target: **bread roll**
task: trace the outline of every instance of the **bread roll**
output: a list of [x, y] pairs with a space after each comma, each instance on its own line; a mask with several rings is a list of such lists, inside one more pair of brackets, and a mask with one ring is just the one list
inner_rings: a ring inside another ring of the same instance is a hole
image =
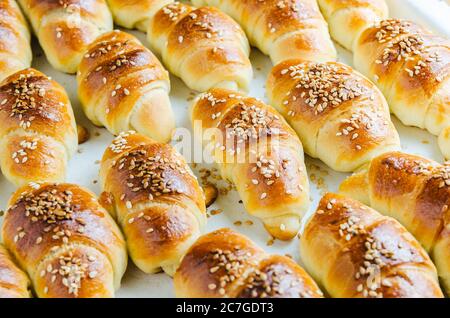
[[230, 90], [220, 89], [213, 89], [200, 95], [193, 104], [191, 112], [191, 118], [194, 128], [200, 121], [205, 131], [204, 145], [206, 154], [211, 154], [214, 161], [217, 165], [223, 178], [230, 181], [235, 185], [246, 209], [252, 215], [260, 218], [269, 233], [276, 238], [284, 240], [292, 239], [299, 230], [301, 217], [306, 213], [309, 203], [309, 185], [304, 160], [302, 144], [295, 133], [275, 109], [254, 98], [248, 97]]
[[390, 152], [374, 158], [369, 165], [343, 182], [340, 187], [340, 192], [357, 199], [386, 215], [396, 218], [400, 222], [411, 232], [428, 252], [436, 265], [440, 279], [445, 290], [450, 296], [450, 214], [449, 210], [450, 202], [450, 163], [443, 165], [425, 158], [398, 152]]
[[110, 199], [110, 210], [117, 220], [125, 235], [130, 256], [134, 263], [142, 270], [147, 273], [155, 273], [162, 268], [168, 275], [173, 275], [182, 257], [195, 240], [199, 237], [206, 224], [206, 210], [203, 192], [189, 167], [182, 156], [176, 152], [174, 148], [169, 145], [156, 142], [151, 139], [133, 132], [124, 132], [119, 135], [106, 150], [102, 160], [101, 169], [101, 182], [104, 192]]
[[5, 248], [0, 244], [0, 298], [30, 298], [30, 292], [29, 288], [30, 284], [29, 280], [26, 274], [19, 269], [13, 261]]
[[439, 137], [439, 145], [445, 157], [450, 159], [450, 41], [431, 33], [415, 23], [409, 21], [392, 19], [383, 21], [363, 32], [360, 38], [355, 45], [354, 63], [355, 68], [370, 78], [378, 86], [385, 96], [392, 112], [406, 125], [422, 128]]
[[53, 67], [61, 71], [68, 73], [75, 73], [88, 44], [95, 40], [100, 34], [112, 30], [113, 24], [112, 17], [105, 0], [18, 0], [21, 6], [23, 11], [29, 20], [36, 36], [48, 60]]
[[155, 14], [149, 25], [147, 37], [153, 49], [161, 56], [164, 63], [171, 73], [181, 78], [189, 88], [202, 92], [214, 87], [219, 87], [237, 90], [247, 91], [253, 75], [252, 67], [248, 57], [250, 49], [247, 38], [242, 30], [234, 20], [222, 12], [212, 7], [195, 8], [179, 2], [175, 2], [164, 7]]
[[285, 118], [298, 134], [308, 154], [323, 161], [334, 170], [347, 172], [355, 170], [368, 162], [374, 157], [383, 152], [400, 149], [400, 140], [397, 132], [390, 118], [389, 109], [385, 99], [377, 87], [366, 78], [348, 66], [335, 62], [323, 63], [309, 62], [298, 60], [289, 60], [279, 64], [272, 69], [266, 85], [269, 101]]
[[228, 229], [221, 229], [200, 237], [190, 249], [184, 258], [174, 277], [175, 292], [177, 297], [185, 297], [217, 298], [221, 297], [234, 298], [321, 298], [322, 293], [315, 283], [304, 270], [288, 257], [276, 255], [269, 255], [244, 236]]
[[37, 296], [43, 298], [89, 298], [112, 297], [119, 286], [127, 264], [127, 257], [124, 239], [118, 228], [106, 210], [102, 208], [94, 195], [88, 190], [72, 184], [34, 183], [21, 188], [11, 197], [8, 210], [5, 215], [2, 231], [4, 243], [18, 263], [28, 273]]
[[78, 145], [77, 130], [73, 112], [70, 101], [63, 87], [39, 71], [30, 68], [13, 74], [0, 83], [0, 148], [4, 150], [0, 155], [0, 164], [2, 172], [8, 180], [18, 186], [24, 185], [30, 182], [43, 181], [55, 182], [64, 180], [66, 175], [68, 160], [76, 151]]
[[315, 213], [306, 225], [300, 241], [300, 248], [301, 258], [309, 272], [331, 297], [344, 298], [354, 297], [381, 298], [442, 298], [443, 294], [439, 286], [436, 269], [425, 251], [411, 234], [394, 219], [382, 215], [357, 201], [336, 194], [326, 194], [321, 200]]
[[211, 5], [217, 7], [231, 16], [243, 27], [252, 45], [261, 50], [264, 54], [269, 55], [274, 64], [290, 59], [299, 59], [323, 62], [336, 60], [336, 51], [328, 33], [328, 26], [320, 11], [316, 0], [193, 0], [194, 5]]
[[27, 23], [21, 12], [19, 7], [14, 0], [0, 0], [0, 82], [11, 74], [31, 66], [32, 55], [30, 43], [30, 35]]
[[121, 31], [114, 31], [102, 35], [89, 45], [87, 52], [81, 62], [77, 76], [78, 92], [82, 106], [88, 118], [95, 124], [99, 126], [105, 126], [112, 134], [117, 135], [121, 132], [134, 129], [161, 142], [168, 142], [171, 138], [175, 125], [174, 115], [171, 106], [169, 97], [170, 85], [169, 75], [155, 56], [133, 36]]

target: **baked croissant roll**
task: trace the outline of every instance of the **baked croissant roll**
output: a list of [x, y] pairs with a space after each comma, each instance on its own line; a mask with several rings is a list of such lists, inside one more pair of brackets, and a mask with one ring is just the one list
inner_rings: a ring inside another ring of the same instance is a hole
[[13, 261], [5, 248], [0, 244], [0, 298], [30, 298], [30, 293], [29, 288], [30, 284], [29, 280], [26, 274], [19, 269]]
[[221, 229], [200, 237], [190, 249], [184, 258], [174, 277], [175, 293], [177, 297], [192, 298], [217, 298], [222, 297], [237, 298], [322, 298], [322, 293], [316, 284], [303, 269], [288, 257], [276, 255], [269, 255], [248, 238], [229, 229]]
[[112, 297], [118, 288], [127, 264], [127, 257], [124, 239], [116, 224], [90, 191], [72, 184], [33, 183], [17, 190], [10, 200], [8, 210], [5, 215], [2, 232], [4, 243], [22, 268], [26, 270], [32, 282], [36, 296], [44, 298], [87, 298]]
[[10, 75], [20, 70], [27, 68], [31, 65], [32, 55], [30, 43], [30, 35], [27, 23], [21, 12], [19, 7], [14, 0], [0, 0], [0, 81], [1, 81]]
[[338, 195], [329, 193], [322, 198], [315, 213], [306, 225], [300, 241], [300, 254], [307, 270], [326, 291], [331, 297], [344, 298], [356, 297], [379, 298], [439, 298], [443, 297], [438, 281], [435, 267], [425, 251], [411, 234], [394, 219], [382, 215], [357, 201]]
[[441, 281], [446, 291], [450, 296], [450, 214], [449, 210], [450, 202], [450, 164], [441, 165], [436, 162], [418, 156], [395, 152], [384, 154], [372, 160], [368, 166], [344, 181], [339, 188], [341, 192], [371, 206], [384, 214], [395, 218], [403, 224], [417, 239], [428, 252], [436, 265]]
[[339, 63], [319, 63], [296, 60], [288, 60], [275, 66], [269, 76], [266, 87], [269, 100], [285, 118], [298, 134], [308, 154], [323, 161], [334, 170], [341, 171], [353, 171], [367, 162], [372, 158], [384, 152], [400, 149], [400, 142], [398, 134], [390, 118], [389, 109], [384, 97], [374, 84], [350, 67]]
[[363, 31], [381, 20], [388, 18], [388, 7], [385, 0], [318, 0], [318, 3], [323, 14], [328, 23], [331, 37], [348, 50], [353, 51], [353, 47], [355, 42]]
[[231, 0], [193, 0], [194, 5], [211, 5], [217, 7], [231, 16], [243, 27], [251, 43], [271, 58], [274, 65], [284, 60], [296, 58], [323, 62], [336, 60], [336, 51], [328, 33], [328, 26], [320, 11], [316, 0]]
[[30, 68], [13, 74], [0, 83], [0, 148], [2, 152], [0, 159], [1, 170], [8, 180], [19, 186], [32, 181], [61, 181], [65, 179], [68, 159], [74, 154], [77, 148], [77, 131], [73, 111], [68, 97], [63, 87], [39, 71]]
[[250, 49], [247, 38], [242, 30], [236, 22], [225, 14], [214, 8], [210, 7], [195, 8], [179, 2], [175, 2], [164, 7], [156, 13], [150, 22], [147, 37], [154, 50], [160, 54], [164, 63], [171, 73], [179, 77], [192, 89], [203, 92], [213, 87], [219, 87], [247, 91], [253, 75], [252, 67], [248, 57]]
[[143, 271], [147, 273], [154, 273], [162, 268], [168, 275], [173, 275], [182, 257], [195, 240], [199, 237], [206, 224], [206, 210], [203, 192], [189, 167], [182, 156], [176, 152], [174, 148], [169, 145], [156, 142], [147, 137], [131, 132], [124, 132], [119, 135], [106, 150], [102, 160], [100, 176], [103, 189], [110, 206], [109, 210], [115, 216], [125, 235], [130, 256], [134, 263]]
[[223, 178], [234, 183], [246, 209], [252, 215], [261, 219], [269, 233], [276, 238], [284, 240], [292, 239], [297, 233], [300, 227], [300, 219], [307, 210], [309, 203], [309, 186], [306, 172], [302, 145], [295, 133], [276, 110], [257, 99], [245, 96], [235, 92], [223, 89], [212, 89], [202, 95], [195, 101], [191, 111], [191, 118], [195, 131], [200, 120], [205, 131], [204, 145], [206, 150], [217, 164]]
[[432, 34], [415, 23], [402, 20], [385, 20], [363, 32], [355, 47], [354, 64], [357, 69], [374, 81], [386, 97], [392, 112], [406, 125], [427, 129], [431, 133], [439, 136], [439, 145], [445, 157], [450, 159], [450, 41]]
[[114, 21], [116, 24], [129, 29], [138, 29], [141, 31], [146, 32], [148, 27], [149, 22], [156, 12], [164, 6], [174, 2], [173, 0], [107, 0], [110, 9], [113, 15]]
[[88, 44], [95, 40], [100, 34], [112, 30], [113, 26], [112, 17], [105, 0], [18, 0], [25, 14], [28, 18], [49, 62], [54, 68], [67, 73], [75, 73]]
[[84, 110], [88, 118], [95, 124], [99, 126], [105, 126], [111, 133], [116, 135], [124, 131], [134, 129], [159, 141], [166, 142], [170, 140], [172, 131], [175, 127], [174, 117], [169, 98], [170, 84], [168, 73], [163, 67], [156, 57], [133, 36], [122, 31], [112, 31], [101, 36], [89, 46], [87, 52], [81, 62], [77, 76], [79, 97]]

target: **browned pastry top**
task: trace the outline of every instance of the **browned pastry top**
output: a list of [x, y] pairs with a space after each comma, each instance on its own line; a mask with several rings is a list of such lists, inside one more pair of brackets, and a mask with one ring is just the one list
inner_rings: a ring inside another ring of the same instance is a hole
[[70, 13], [78, 13], [84, 17], [89, 17], [95, 19], [97, 16], [97, 11], [99, 7], [99, 4], [104, 4], [104, 0], [26, 0], [26, 4], [29, 9], [35, 11], [40, 17], [51, 10], [60, 9], [64, 10]]
[[[348, 291], [348, 296], [379, 297], [412, 297], [416, 295], [435, 297], [441, 297], [442, 295], [438, 285], [429, 274], [423, 274], [419, 271], [408, 271], [408, 267], [414, 267], [435, 273], [435, 269], [426, 253], [417, 241], [395, 220], [384, 216], [354, 200], [338, 195], [329, 193], [323, 197], [304, 234], [310, 236], [321, 231], [327, 231], [337, 243], [337, 250], [330, 252], [335, 254], [335, 260], [330, 265], [331, 271], [328, 275], [340, 280], [348, 286], [354, 288], [354, 292]], [[348, 280], [343, 278], [341, 273], [348, 273]]]
[[124, 243], [121, 235], [111, 227], [113, 223], [110, 217], [91, 193], [77, 186], [69, 184], [32, 184], [18, 190], [10, 200], [11, 204], [6, 214], [3, 227], [3, 238], [10, 240], [8, 246], [14, 246], [14, 254], [20, 264], [38, 264], [42, 257], [63, 245], [80, 243], [91, 246], [98, 250], [103, 251], [106, 255], [113, 256], [108, 252], [115, 246], [119, 246]]
[[[203, 288], [202, 293], [217, 297], [223, 296], [226, 294], [231, 295], [236, 287], [233, 282], [238, 279], [246, 273], [248, 269], [253, 267], [264, 257], [264, 251], [255, 245], [248, 239], [229, 230], [221, 230], [212, 233], [197, 240], [195, 244], [189, 251], [184, 258], [180, 267], [180, 275], [188, 277], [198, 284], [199, 288]], [[220, 239], [214, 240], [215, 235]]]
[[196, 9], [183, 3], [175, 2], [164, 7], [156, 13], [152, 27], [152, 32], [156, 37], [162, 34], [168, 34], [167, 42], [168, 54], [182, 54], [191, 50], [194, 45], [208, 47], [215, 43], [208, 52], [208, 60], [220, 63], [229, 63], [233, 61], [241, 61], [241, 53], [232, 48], [227, 48], [227, 42], [240, 43], [245, 43], [245, 35], [242, 30], [231, 18], [217, 9], [212, 7], [203, 7]]
[[308, 119], [314, 120], [318, 117], [324, 117], [335, 108], [340, 107], [347, 102], [363, 98], [375, 98], [372, 88], [374, 85], [364, 78], [356, 75], [352, 68], [340, 63], [325, 63], [303, 62], [299, 60], [288, 60], [277, 65], [272, 72], [273, 79], [284, 83], [288, 83], [292, 87], [288, 95], [284, 98], [283, 105], [289, 107], [294, 112], [300, 114]]
[[129, 210], [134, 204], [151, 200], [165, 201], [169, 203], [178, 201], [183, 197], [187, 197], [192, 198], [199, 208], [204, 207], [203, 196], [195, 178], [184, 160], [171, 146], [164, 144], [155, 142], [151, 139], [142, 135], [131, 132], [127, 132], [119, 135], [104, 154], [103, 161], [112, 160], [111, 165], [111, 170], [107, 172], [108, 182], [111, 187], [115, 187], [121, 193], [120, 200], [126, 204]]
[[433, 246], [433, 242], [442, 231], [445, 226], [449, 221], [450, 191], [450, 163], [446, 163], [442, 165], [430, 160], [417, 156], [395, 152], [391, 152], [375, 158], [371, 165], [370, 172], [369, 181], [373, 188], [374, 197], [381, 197], [392, 198], [409, 194], [415, 195], [415, 205], [411, 207], [415, 210], [408, 212], [414, 214], [416, 219], [421, 225], [418, 230], [423, 229], [430, 228], [435, 236], [426, 246]]
[[218, 128], [224, 137], [223, 140], [218, 140], [218, 147], [232, 154], [240, 152], [240, 148], [244, 148], [248, 149], [250, 145], [260, 139], [268, 138], [275, 136], [286, 138], [290, 136], [296, 136], [294, 131], [287, 124], [284, 120], [275, 110], [256, 98], [248, 97], [232, 91], [224, 89], [211, 89], [199, 98], [193, 110], [193, 115], [194, 120], [201, 120], [204, 126], [208, 128]]
[[7, 251], [1, 244], [0, 246], [0, 298], [28, 297], [29, 293], [28, 288], [29, 282], [28, 278], [24, 272], [22, 272], [12, 260]]
[[421, 87], [428, 97], [432, 96], [443, 80], [450, 75], [450, 42], [444, 38], [434, 35], [419, 25], [406, 20], [393, 19], [383, 20], [383, 21], [371, 28], [365, 31], [360, 40], [360, 46], [369, 43], [377, 43], [379, 47], [376, 53], [377, 58], [375, 61], [375, 73], [379, 77], [384, 74], [397, 74], [397, 69], [400, 71], [399, 76], [402, 86], [407, 90]]
[[322, 297], [322, 293], [318, 288], [314, 288], [315, 282], [292, 260], [287, 257], [278, 255], [272, 255], [260, 262], [259, 267], [250, 273], [245, 280], [242, 288], [237, 297], [242, 298], [315, 298]]
[[[112, 117], [119, 108], [123, 100], [130, 96], [134, 92], [149, 83], [159, 80], [169, 81], [169, 76], [156, 57], [133, 36], [127, 33], [119, 31], [112, 31], [101, 36], [94, 42], [89, 47], [79, 67], [80, 72], [82, 79], [81, 85], [89, 87], [83, 91], [85, 93], [94, 97], [99, 95], [99, 90], [110, 90], [107, 103], [108, 106], [107, 111], [109, 117]], [[140, 76], [132, 76], [136, 74]]]
[[383, 97], [373, 84], [350, 67], [340, 63], [323, 63], [307, 62], [299, 60], [287, 60], [274, 67], [268, 80], [268, 86], [272, 93], [275, 101], [284, 112], [287, 119], [294, 121], [298, 120], [319, 129], [332, 118], [336, 118], [340, 113], [352, 110], [351, 114], [339, 121], [336, 133], [337, 137], [346, 139], [355, 152], [372, 147], [389, 135], [391, 128], [386, 116], [388, 111]]
[[184, 258], [175, 276], [176, 288], [185, 289], [188, 294], [191, 287], [197, 290], [191, 295], [200, 295], [208, 297], [268, 298], [291, 297], [321, 297], [322, 293], [308, 274], [292, 260], [284, 256], [268, 255], [245, 236], [224, 228], [215, 231], [203, 236], [196, 241]]
[[0, 120], [2, 124], [0, 127], [0, 135], [4, 135], [11, 131], [15, 130], [19, 127], [31, 131], [37, 131], [43, 134], [48, 135], [61, 141], [64, 141], [65, 134], [61, 134], [62, 128], [72, 124], [72, 111], [70, 107], [69, 100], [63, 88], [57, 83], [38, 71], [30, 68], [16, 73], [12, 75], [3, 81], [0, 86]]
[[[249, 15], [256, 14], [264, 17], [266, 25], [266, 32], [271, 35], [278, 36], [290, 30], [296, 30], [311, 27], [314, 23], [310, 20], [317, 19], [322, 19], [322, 16], [316, 5], [312, 6], [301, 0], [249, 0], [245, 2], [245, 7], [244, 12]], [[313, 3], [311, 0], [309, 3]]]
[[12, 47], [20, 47], [20, 42], [24, 40], [21, 37], [20, 31], [15, 29], [19, 21], [23, 23], [25, 28], [26, 22], [20, 13], [11, 4], [12, 0], [0, 1], [0, 51], [10, 51]]

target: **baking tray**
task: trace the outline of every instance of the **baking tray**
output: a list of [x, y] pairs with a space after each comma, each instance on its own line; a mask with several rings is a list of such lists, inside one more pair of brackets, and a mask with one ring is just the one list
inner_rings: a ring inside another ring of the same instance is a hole
[[[93, 126], [84, 115], [78, 100], [75, 76], [64, 74], [55, 70], [50, 66], [35, 39], [33, 39], [34, 67], [50, 76], [64, 86], [70, 97], [78, 123], [89, 129], [91, 137], [87, 142], [79, 146], [79, 150], [70, 162], [67, 181], [84, 186], [99, 194], [100, 188], [98, 181], [99, 163], [104, 150], [114, 137], [106, 129]], [[298, 249], [298, 237], [289, 242], [273, 241], [258, 220], [248, 215], [239, 200], [239, 196], [224, 181], [218, 181], [222, 193], [208, 211], [208, 219], [207, 232], [224, 227], [228, 227], [248, 236], [267, 251], [273, 253], [289, 255], [301, 264]], [[450, 8], [444, 0], [388, 0], [391, 16], [410, 19], [423, 24], [437, 33], [450, 37]], [[149, 275], [140, 271], [130, 261], [120, 289], [115, 297], [174, 297], [172, 279], [164, 273]], [[336, 191], [340, 183], [348, 174], [338, 173], [328, 168], [318, 160], [306, 156], [305, 160], [311, 185], [311, 204], [308, 214], [303, 221], [314, 211], [321, 196], [327, 191]], [[392, 118], [401, 138], [403, 151], [417, 155], [419, 154], [443, 163], [443, 158], [438, 148], [435, 136], [416, 128], [405, 127], [396, 118]], [[180, 79], [171, 76], [171, 92], [170, 97], [176, 117], [177, 128], [191, 128], [188, 116], [188, 106], [196, 93], [186, 87]], [[254, 76], [249, 94], [267, 101], [265, 94], [265, 84], [266, 78], [272, 67], [270, 60], [254, 48], [250, 57], [254, 70]], [[0, 175], [0, 210], [5, 210], [8, 199], [15, 189], [4, 177]], [[351, 65], [353, 55], [336, 44], [339, 55], [339, 61]], [[201, 181], [201, 176], [205, 174], [205, 170], [213, 167], [194, 163], [192, 167]], [[136, 31], [128, 31], [136, 36], [146, 45], [145, 33]]]

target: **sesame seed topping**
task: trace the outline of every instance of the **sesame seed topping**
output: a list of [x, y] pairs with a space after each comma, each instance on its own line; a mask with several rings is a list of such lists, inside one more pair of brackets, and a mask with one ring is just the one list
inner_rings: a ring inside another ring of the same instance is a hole
[[[295, 88], [301, 89], [300, 95], [288, 94], [283, 102], [285, 106], [289, 105], [291, 101], [295, 101], [301, 99], [312, 109], [316, 115], [323, 112], [327, 109], [337, 107], [347, 101], [357, 98], [362, 95], [367, 93], [368, 89], [361, 84], [361, 79], [355, 77], [348, 74], [343, 73], [338, 66], [329, 64], [306, 62], [291, 66], [287, 69], [282, 69], [281, 74], [289, 76], [297, 82]], [[291, 110], [290, 116], [294, 116]]]

